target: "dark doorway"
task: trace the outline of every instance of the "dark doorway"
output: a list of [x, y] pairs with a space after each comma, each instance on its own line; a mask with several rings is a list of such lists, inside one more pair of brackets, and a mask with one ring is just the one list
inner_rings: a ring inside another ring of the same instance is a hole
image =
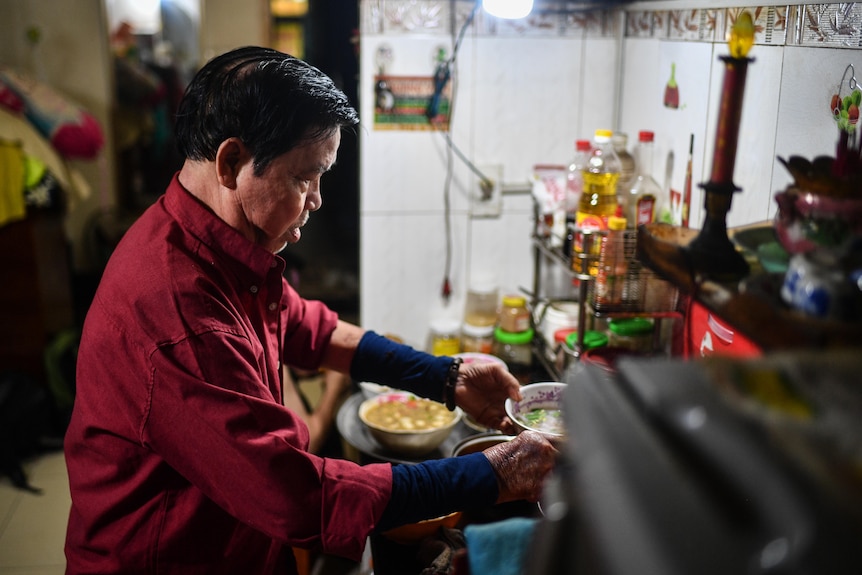
[[[359, 295], [359, 132], [343, 134], [336, 165], [331, 172], [325, 175], [322, 182], [323, 208], [312, 215], [304, 229], [301, 241], [282, 252], [289, 265], [295, 266], [295, 286], [303, 297], [321, 300], [349, 321], [358, 321]], [[359, 69], [358, 52], [359, 3], [354, 0], [314, 0], [309, 3], [309, 11], [305, 18], [305, 59], [331, 77], [355, 107], [359, 110], [358, 93]]]

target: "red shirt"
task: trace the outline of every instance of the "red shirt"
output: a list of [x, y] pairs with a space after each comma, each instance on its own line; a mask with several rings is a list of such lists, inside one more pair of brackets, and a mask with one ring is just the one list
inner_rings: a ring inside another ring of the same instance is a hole
[[281, 404], [281, 361], [303, 368], [318, 367], [338, 317], [319, 302], [302, 300], [283, 279], [284, 260], [242, 237], [173, 180], [165, 195], [130, 228], [111, 257], [86, 319], [78, 356], [76, 401], [65, 447], [72, 502], [66, 541], [67, 573], [295, 573], [291, 545], [359, 559], [367, 536], [385, 508], [391, 492], [391, 466], [378, 464], [361, 467], [346, 461], [319, 458], [307, 452], [308, 430], [301, 420]]

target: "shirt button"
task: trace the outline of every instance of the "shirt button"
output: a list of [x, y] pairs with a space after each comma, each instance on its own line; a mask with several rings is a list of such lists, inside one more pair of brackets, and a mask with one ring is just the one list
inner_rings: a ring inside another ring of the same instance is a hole
[[250, 288], [250, 292], [254, 294], [258, 293], [259, 289], [258, 286], [254, 285], [253, 284]]
[[274, 311], [278, 308], [277, 303], [273, 302], [271, 303], [270, 303], [268, 307], [270, 311]]
[[271, 268], [276, 268], [278, 264], [277, 260], [273, 260], [271, 263]]

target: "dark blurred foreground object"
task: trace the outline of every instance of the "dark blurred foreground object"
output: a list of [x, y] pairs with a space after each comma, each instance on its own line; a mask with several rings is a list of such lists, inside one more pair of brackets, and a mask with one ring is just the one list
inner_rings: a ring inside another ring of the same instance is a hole
[[15, 487], [35, 493], [41, 493], [41, 490], [30, 485], [22, 464], [28, 459], [39, 454], [62, 448], [62, 431], [57, 428], [57, 413], [48, 389], [31, 378], [21, 373], [7, 371], [0, 373], [0, 474], [8, 476]]

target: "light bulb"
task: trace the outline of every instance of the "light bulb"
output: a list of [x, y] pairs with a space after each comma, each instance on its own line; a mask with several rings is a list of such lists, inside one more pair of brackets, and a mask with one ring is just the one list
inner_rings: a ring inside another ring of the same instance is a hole
[[533, 0], [482, 0], [482, 8], [489, 14], [496, 17], [507, 19], [516, 19], [525, 17], [531, 12], [533, 5]]

